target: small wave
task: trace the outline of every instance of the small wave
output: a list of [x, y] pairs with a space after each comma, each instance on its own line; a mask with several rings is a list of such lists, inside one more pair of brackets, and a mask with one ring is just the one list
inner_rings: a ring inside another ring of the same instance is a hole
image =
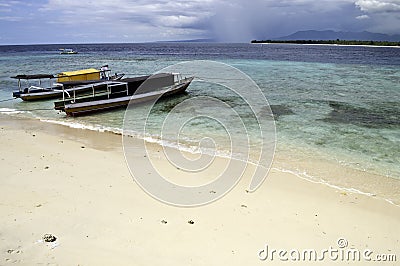
[[90, 125], [77, 122], [53, 120], [49, 119], [37, 118], [42, 122], [43, 122], [61, 125], [77, 129], [83, 129], [95, 131], [100, 132], [109, 132], [114, 134], [130, 136], [138, 139], [142, 139], [149, 143], [154, 143], [164, 147], [167, 147], [194, 154], [203, 154], [212, 156], [216, 156], [230, 159], [243, 160], [242, 155], [238, 154], [231, 154], [229, 151], [221, 149], [216, 149], [200, 147], [197, 145], [191, 145], [187, 143], [177, 143], [173, 141], [162, 139], [158, 136], [151, 135], [149, 134], [145, 135], [130, 131], [124, 131], [120, 128], [116, 128], [108, 127], [100, 125]]
[[173, 141], [163, 139], [159, 138], [161, 137], [148, 135], [144, 137], [137, 135], [133, 137], [137, 137], [143, 139], [147, 142], [151, 143], [155, 143], [164, 147], [167, 147], [179, 150], [180, 151], [187, 152], [193, 154], [203, 154], [211, 156], [215, 156], [224, 158], [233, 159], [241, 159], [239, 155], [234, 155], [229, 152], [230, 151], [219, 149], [207, 148], [201, 147], [198, 145], [191, 145], [188, 143], [177, 143]]
[[144, 140], [149, 143], [153, 143], [161, 146], [170, 148], [196, 155], [201, 154], [223, 158], [231, 160], [246, 162], [253, 165], [259, 165], [256, 159], [252, 160], [249, 155], [244, 151], [243, 153], [237, 152], [233, 153], [230, 148], [226, 147], [214, 147], [210, 148], [199, 145], [199, 140], [196, 140], [188, 138], [180, 138], [178, 142], [174, 140], [163, 138], [158, 135], [146, 134], [144, 135], [140, 133], [133, 131], [129, 131], [125, 130], [122, 135]]
[[192, 139], [187, 137], [180, 137], [179, 141], [173, 140], [156, 135], [147, 133], [145, 134], [134, 131], [129, 130], [125, 130], [123, 133], [124, 136], [132, 137], [137, 139], [141, 139], [149, 143], [153, 143], [161, 146], [171, 148], [180, 151], [185, 152], [196, 155], [201, 154], [243, 162], [253, 165], [263, 167], [260, 163], [260, 158], [256, 156], [246, 149], [242, 150], [244, 152], [238, 151], [233, 152], [231, 148], [223, 146], [211, 147], [205, 147], [200, 144], [201, 140]]
[[29, 113], [28, 111], [24, 111], [10, 108], [0, 108], [0, 113], [9, 114], [14, 114]]
[[88, 125], [81, 123], [68, 121], [64, 121], [45, 119], [38, 119], [42, 122], [43, 122], [56, 124], [66, 126], [72, 128], [79, 129], [83, 129], [95, 131], [100, 132], [108, 132], [122, 135], [122, 130], [118, 128], [115, 128], [98, 125]]
[[233, 155], [229, 151], [218, 149], [217, 150], [205, 148], [201, 148], [197, 145], [191, 145], [184, 143], [180, 143], [178, 144], [175, 142], [163, 139], [158, 136], [149, 135], [145, 135], [130, 131], [124, 131], [120, 128], [116, 128], [108, 127], [100, 125], [90, 125], [77, 122], [67, 121], [63, 121], [38, 118], [42, 122], [51, 123], [66, 126], [72, 128], [79, 129], [83, 129], [95, 131], [100, 132], [109, 132], [114, 134], [125, 135], [133, 137], [138, 139], [142, 139], [149, 143], [154, 143], [164, 147], [174, 148], [180, 151], [186, 152], [194, 154], [198, 154], [202, 153], [206, 155], [222, 157], [224, 158], [242, 160], [241, 156], [239, 154]]
[[288, 169], [276, 168], [271, 168], [271, 169], [282, 172], [283, 173], [289, 173], [294, 175], [304, 180], [317, 184], [322, 184], [335, 189], [345, 192], [358, 194], [376, 198], [381, 199], [389, 203], [398, 207], [400, 207], [400, 205], [399, 205], [392, 201], [392, 200], [381, 197], [377, 197], [377, 195], [373, 193], [365, 192], [358, 189], [353, 188], [349, 188], [343, 187], [329, 183], [329, 182], [321, 178], [313, 176], [305, 172], [289, 170]]

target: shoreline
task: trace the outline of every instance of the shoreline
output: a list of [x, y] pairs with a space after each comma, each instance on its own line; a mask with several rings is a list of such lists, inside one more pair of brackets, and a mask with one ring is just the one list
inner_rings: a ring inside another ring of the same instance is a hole
[[[0, 115], [1, 127], [0, 131], [2, 150], [0, 161], [2, 172], [0, 179], [0, 207], [2, 227], [0, 237], [1, 264], [31, 265], [37, 263], [51, 263], [61, 265], [86, 265], [133, 264], [140, 265], [161, 264], [206, 265], [227, 263], [231, 265], [254, 265], [259, 263], [280, 264], [279, 259], [261, 261], [258, 255], [267, 243], [271, 249], [314, 249], [318, 251], [332, 246], [337, 248], [338, 239], [343, 238], [348, 241], [350, 247], [361, 250], [368, 248], [376, 254], [396, 254], [399, 260], [400, 252], [399, 234], [400, 208], [381, 199], [306, 181], [291, 173], [286, 173], [277, 169], [275, 163], [267, 178], [258, 190], [253, 193], [246, 193], [252, 169], [247, 169], [239, 183], [226, 196], [211, 204], [193, 208], [180, 208], [164, 204], [150, 197], [133, 180], [128, 171], [122, 151], [121, 135], [70, 128], [59, 125], [52, 125], [31, 119], [21, 119]], [[154, 162], [168, 171], [165, 160], [158, 156], [162, 147], [156, 144], [150, 144], [148, 152], [154, 156]], [[38, 241], [47, 233], [56, 235], [57, 239], [52, 245]], [[144, 159], [145, 151], [138, 150], [134, 155], [139, 161]], [[173, 168], [177, 180], [186, 176], [183, 172]], [[309, 261], [295, 261], [301, 265], [308, 265]], [[364, 261], [355, 261], [354, 265], [365, 265]], [[389, 262], [384, 265], [395, 265], [397, 262]], [[217, 160], [217, 167], [222, 162]]]
[[[393, 177], [383, 175], [378, 173], [366, 172], [366, 170], [345, 166], [333, 160], [328, 160], [319, 156], [314, 155], [311, 164], [309, 159], [312, 154], [305, 154], [304, 150], [291, 147], [279, 148], [283, 146], [278, 143], [272, 164], [270, 169], [284, 173], [289, 173], [299, 178], [309, 182], [319, 184], [346, 192], [359, 194], [386, 201], [400, 208], [400, 180]], [[122, 143], [122, 131], [105, 127], [101, 129], [96, 127], [86, 126], [80, 123], [65, 123], [56, 120], [37, 118], [19, 117], [0, 113], [0, 121], [9, 121], [13, 119], [21, 120], [27, 122], [35, 128], [41, 128], [42, 123], [47, 124], [51, 134], [57, 134], [62, 133], [63, 137], [68, 137], [72, 140], [85, 140], [86, 144], [93, 145], [93, 148], [104, 150], [123, 150]], [[138, 136], [130, 136], [139, 141], [143, 141], [155, 149], [171, 148], [178, 151], [178, 147], [164, 143], [160, 140], [146, 137], [142, 138]], [[99, 139], [103, 140], [103, 134], [115, 136], [120, 140], [118, 141], [97, 143]], [[187, 148], [180, 151], [189, 154], [189, 156], [199, 154]], [[216, 157], [225, 160], [231, 158], [218, 153]], [[86, 139], [86, 132], [90, 132], [90, 137]], [[242, 162], [244, 160], [236, 158], [235, 160]], [[248, 165], [255, 165], [251, 161]], [[303, 157], [299, 157], [298, 154], [303, 154]], [[64, 133], [68, 132], [72, 134]]]
[[259, 44], [264, 45], [262, 44], [271, 45], [295, 45], [314, 46], [329, 46], [348, 47], [366, 47], [381, 48], [379, 47], [386, 48], [400, 48], [400, 46], [396, 45], [389, 46], [381, 45], [364, 45], [348, 44], [350, 45], [342, 44], [327, 44], [305, 43], [289, 43], [281, 42], [283, 43], [267, 42], [260, 42], [256, 43], [250, 43], [253, 44]]

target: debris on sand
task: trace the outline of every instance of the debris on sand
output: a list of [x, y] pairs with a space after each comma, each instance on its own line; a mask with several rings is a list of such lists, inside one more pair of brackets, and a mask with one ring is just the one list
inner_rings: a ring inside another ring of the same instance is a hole
[[57, 239], [58, 238], [51, 234], [45, 234], [43, 237], [44, 242], [55, 242]]

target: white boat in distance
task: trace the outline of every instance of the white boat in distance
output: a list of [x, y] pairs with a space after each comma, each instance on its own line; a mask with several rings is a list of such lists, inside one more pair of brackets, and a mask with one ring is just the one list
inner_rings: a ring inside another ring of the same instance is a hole
[[70, 48], [60, 48], [62, 49], [58, 49], [60, 50], [60, 54], [68, 54], [66, 55], [74, 54], [78, 54], [78, 52]]

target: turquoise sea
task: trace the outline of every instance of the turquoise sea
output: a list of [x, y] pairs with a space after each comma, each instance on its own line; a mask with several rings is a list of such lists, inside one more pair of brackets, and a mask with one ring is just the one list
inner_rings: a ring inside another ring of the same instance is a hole
[[[394, 47], [324, 46], [196, 43], [149, 43], [145, 44], [101, 44], [67, 45], [79, 51], [77, 55], [59, 55], [58, 50], [63, 45], [0, 46], [0, 111], [9, 115], [33, 117], [44, 121], [97, 130], [107, 130], [121, 132], [123, 125], [124, 109], [76, 118], [52, 110], [53, 101], [35, 102], [23, 102], [17, 99], [9, 100], [13, 89], [17, 89], [17, 82], [9, 77], [18, 74], [56, 73], [87, 68], [99, 68], [107, 63], [114, 72], [125, 73], [127, 77], [153, 73], [177, 63], [194, 60], [209, 60], [224, 63], [240, 70], [254, 80], [268, 100], [275, 118], [277, 143], [277, 150], [295, 163], [282, 165], [292, 171], [301, 170], [295, 164], [296, 160], [312, 157], [379, 176], [400, 179], [400, 49]], [[223, 87], [216, 84], [195, 82], [191, 84], [186, 94], [173, 99], [162, 101], [155, 106], [153, 119], [149, 125], [149, 135], [143, 136], [158, 142], [161, 138], [157, 129], [174, 106], [186, 99], [198, 96], [207, 96], [219, 99], [230, 104], [244, 118], [249, 110], [238, 95], [226, 93]], [[229, 141], [224, 137], [225, 129], [219, 124], [206, 119], [197, 119], [188, 124], [182, 132], [181, 144], [190, 150], [196, 150], [197, 142], [204, 137], [215, 138], [220, 155], [229, 154]], [[163, 134], [162, 145], [174, 145], [168, 141], [168, 134]], [[248, 128], [250, 136], [258, 128], [251, 125]]]

